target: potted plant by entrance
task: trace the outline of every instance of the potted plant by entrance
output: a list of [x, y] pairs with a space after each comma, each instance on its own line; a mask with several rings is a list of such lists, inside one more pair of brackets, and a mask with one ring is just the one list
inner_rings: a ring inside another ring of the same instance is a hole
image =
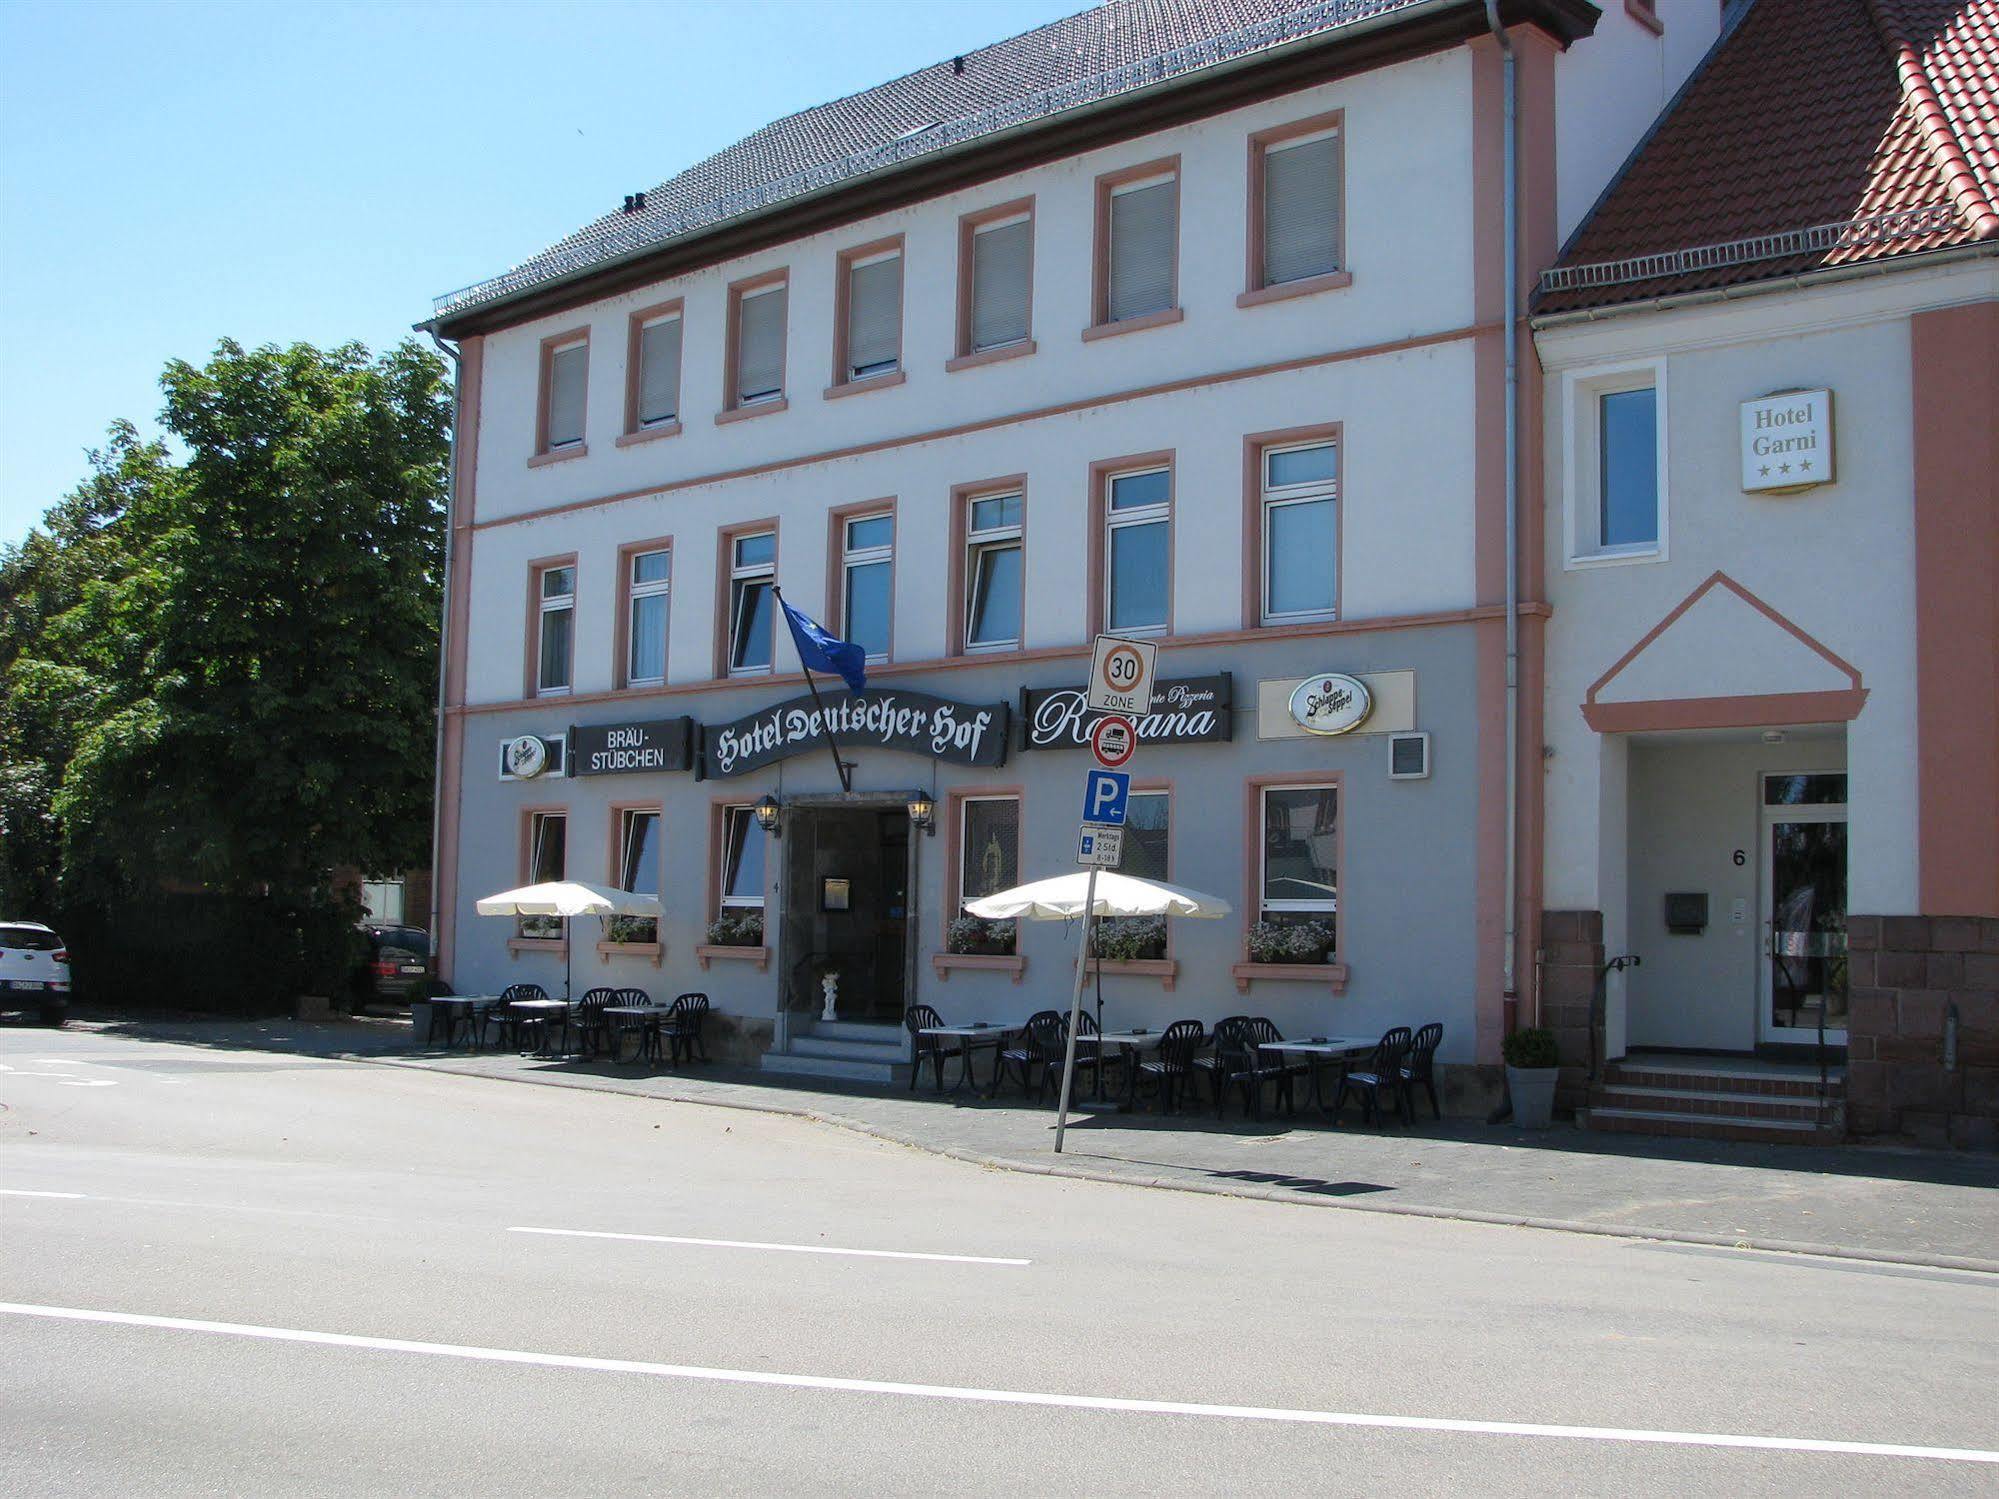
[[1544, 1129], [1550, 1126], [1559, 1071], [1559, 1055], [1553, 1031], [1540, 1027], [1519, 1029], [1503, 1038], [1502, 1049], [1507, 1083], [1515, 1126], [1524, 1129]]

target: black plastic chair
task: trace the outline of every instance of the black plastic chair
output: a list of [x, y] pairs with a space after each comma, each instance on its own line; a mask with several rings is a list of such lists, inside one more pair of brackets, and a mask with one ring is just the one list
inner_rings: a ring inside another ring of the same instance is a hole
[[954, 1058], [960, 1061], [968, 1078], [971, 1064], [969, 1044], [962, 1039], [923, 1035], [925, 1027], [942, 1026], [945, 1022], [933, 1007], [920, 1003], [907, 1006], [903, 1022], [912, 1042], [912, 1062], [909, 1083], [911, 1091], [915, 1089], [922, 1065], [928, 1060], [933, 1069], [935, 1092], [942, 1093], [944, 1088], [943, 1071], [946, 1062]]
[[691, 1062], [697, 1057], [705, 1064], [708, 1060], [703, 1032], [710, 1012], [709, 996], [700, 992], [686, 992], [676, 997], [665, 1016], [654, 1022], [648, 1034], [654, 1060], [660, 1059], [661, 1041], [666, 1043], [666, 1060], [677, 1069], [683, 1060]]
[[564, 1051], [568, 1049], [569, 1029], [573, 1026], [581, 1053], [586, 1059], [594, 1058], [599, 1049], [608, 1045], [608, 1028], [602, 1012], [605, 1006], [616, 1002], [618, 990], [608, 987], [589, 989], [580, 1000], [573, 1018], [565, 1022]]
[[[605, 1015], [608, 1058], [615, 1063], [622, 1061], [620, 1054], [624, 1037], [636, 1034], [640, 1040], [629, 1061], [636, 1062], [657, 1052], [654, 1034], [663, 1012], [645, 1016]], [[615, 1005], [619, 1007], [637, 1007], [658, 1011], [659, 1007], [645, 990], [634, 987], [625, 987], [615, 990]]]
[[1219, 1020], [1208, 1033], [1209, 1050], [1195, 1057], [1193, 1063], [1197, 1075], [1204, 1076], [1209, 1080], [1210, 1100], [1216, 1104], [1218, 1116], [1222, 1097], [1223, 1054], [1222, 1049], [1226, 1040], [1236, 1035], [1249, 1018], [1245, 1015], [1232, 1015]]
[[1425, 1090], [1432, 1105], [1434, 1118], [1441, 1121], [1441, 1111], [1434, 1079], [1434, 1058], [1444, 1034], [1444, 1027], [1439, 1021], [1424, 1024], [1415, 1032], [1411, 1049], [1398, 1071], [1399, 1088], [1410, 1115], [1414, 1113], [1413, 1098], [1414, 1089], [1418, 1084]]
[[1343, 1073], [1335, 1098], [1333, 1113], [1336, 1118], [1341, 1113], [1350, 1089], [1359, 1097], [1363, 1107], [1363, 1123], [1371, 1125], [1376, 1122], [1388, 1098], [1399, 1099], [1404, 1122], [1410, 1122], [1407, 1094], [1401, 1085], [1401, 1069], [1413, 1046], [1413, 1035], [1408, 1027], [1395, 1027], [1385, 1032], [1367, 1061], [1359, 1069], [1350, 1069]]
[[520, 1019], [509, 1011], [509, 1005], [517, 1001], [544, 1000], [549, 997], [539, 984], [521, 983], [508, 986], [502, 993], [497, 1003], [487, 1008], [480, 1017], [474, 1040], [475, 1049], [485, 1045], [488, 1031], [496, 1025], [499, 1029], [499, 1039], [505, 1049], [518, 1049], [521, 1033]]
[[1063, 1017], [1055, 1010], [1045, 1010], [1032, 1014], [1023, 1026], [1014, 1045], [1004, 1048], [1000, 1051], [993, 1090], [997, 1093], [1000, 1080], [1010, 1071], [1018, 1077], [1023, 1095], [1033, 1088], [1035, 1067], [1040, 1064], [1042, 1054], [1035, 1042], [1036, 1030], [1051, 1024], [1059, 1031], [1063, 1024]]
[[1157, 1054], [1139, 1062], [1134, 1079], [1134, 1095], [1139, 1084], [1149, 1081], [1155, 1085], [1155, 1096], [1161, 1113], [1171, 1113], [1193, 1090], [1196, 1054], [1206, 1045], [1207, 1036], [1203, 1023], [1192, 1019], [1173, 1022], [1165, 1030]]

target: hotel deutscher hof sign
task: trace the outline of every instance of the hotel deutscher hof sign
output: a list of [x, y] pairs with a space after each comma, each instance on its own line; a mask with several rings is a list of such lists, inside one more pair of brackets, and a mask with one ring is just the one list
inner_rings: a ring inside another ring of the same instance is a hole
[[844, 692], [824, 694], [823, 709], [807, 694], [729, 723], [704, 728], [701, 761], [703, 778], [724, 778], [742, 775], [781, 759], [820, 750], [828, 729], [837, 744], [898, 750], [961, 764], [990, 767], [1002, 764], [1006, 756], [1009, 712], [1007, 704], [971, 705], [912, 691], [869, 688], [857, 695]]
[[1778, 393], [1741, 403], [1741, 489], [1751, 493], [1789, 493], [1834, 481], [1834, 436], [1831, 392], [1825, 388]]
[[[1134, 720], [1139, 744], [1228, 741], [1232, 736], [1231, 677], [1227, 672], [1211, 676], [1155, 682], [1151, 697], [1151, 712]], [[1080, 686], [1051, 689], [1024, 689], [1022, 693], [1023, 748], [1028, 749], [1086, 748], [1090, 742], [1090, 732], [1103, 715], [1087, 709], [1087, 688]]]

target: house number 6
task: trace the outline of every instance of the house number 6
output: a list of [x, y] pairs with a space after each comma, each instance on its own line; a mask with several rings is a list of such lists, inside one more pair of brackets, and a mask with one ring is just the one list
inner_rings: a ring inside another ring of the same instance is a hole
[[1732, 859], [1733, 864], [1738, 867], [1743, 866], [1746, 862], [1746, 852], [1739, 848], [1733, 852]]

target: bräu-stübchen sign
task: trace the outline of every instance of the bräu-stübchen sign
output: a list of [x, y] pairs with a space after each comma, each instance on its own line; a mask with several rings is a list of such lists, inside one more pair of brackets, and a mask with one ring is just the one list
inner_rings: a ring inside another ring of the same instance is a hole
[[685, 771], [691, 767], [692, 720], [683, 716], [664, 720], [597, 725], [581, 725], [572, 727], [570, 765], [575, 776], [639, 772]]
[[823, 709], [807, 694], [726, 724], [704, 728], [701, 761], [704, 778], [725, 778], [744, 774], [781, 759], [810, 752], [822, 746], [829, 728], [836, 744], [897, 750], [961, 764], [990, 767], [1002, 764], [1006, 756], [1009, 708], [1006, 704], [977, 705], [947, 700], [917, 692], [869, 688], [859, 695], [844, 692], [824, 694]]
[[[1155, 682], [1150, 712], [1134, 721], [1139, 744], [1228, 741], [1232, 736], [1231, 677], [1227, 672], [1209, 676]], [[1087, 708], [1085, 687], [1022, 690], [1023, 749], [1087, 748], [1094, 724], [1104, 716]]]

